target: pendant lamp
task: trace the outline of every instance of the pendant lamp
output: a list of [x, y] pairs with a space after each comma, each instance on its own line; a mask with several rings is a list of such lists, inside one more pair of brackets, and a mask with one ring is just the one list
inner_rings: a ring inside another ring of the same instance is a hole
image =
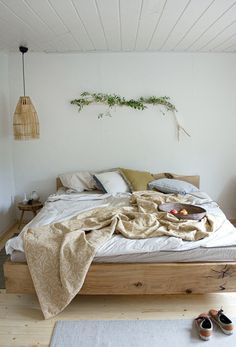
[[38, 118], [37, 113], [33, 105], [29, 96], [25, 96], [25, 82], [24, 59], [24, 55], [28, 50], [28, 48], [20, 45], [19, 50], [22, 54], [22, 60], [23, 82], [23, 88], [24, 96], [20, 97], [17, 105], [15, 110], [13, 122], [14, 138], [16, 140], [22, 140], [39, 139], [39, 122]]

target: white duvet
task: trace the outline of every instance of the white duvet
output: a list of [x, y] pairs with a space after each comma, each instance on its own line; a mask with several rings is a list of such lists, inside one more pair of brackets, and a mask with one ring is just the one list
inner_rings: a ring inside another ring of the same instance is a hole
[[[160, 251], [183, 251], [201, 247], [205, 248], [224, 247], [236, 246], [236, 230], [232, 224], [228, 221], [223, 213], [216, 203], [212, 201], [206, 193], [200, 192], [188, 196], [190, 203], [198, 204], [205, 208], [208, 212], [214, 215], [223, 217], [224, 222], [220, 228], [211, 236], [198, 241], [184, 241], [179, 238], [163, 236], [154, 238], [134, 240], [127, 239], [119, 235], [115, 235], [98, 250], [95, 257], [100, 257], [115, 256], [129, 254], [139, 254]], [[14, 250], [24, 252], [22, 234], [29, 228], [50, 224], [55, 222], [59, 222], [72, 217], [83, 211], [91, 209], [95, 207], [112, 206], [120, 206], [128, 204], [130, 194], [117, 194], [115, 197], [108, 194], [100, 194], [91, 192], [83, 193], [73, 193], [67, 194], [63, 189], [56, 194], [49, 197], [43, 208], [31, 222], [26, 225], [18, 237], [9, 240], [6, 244], [6, 253], [11, 255]]]

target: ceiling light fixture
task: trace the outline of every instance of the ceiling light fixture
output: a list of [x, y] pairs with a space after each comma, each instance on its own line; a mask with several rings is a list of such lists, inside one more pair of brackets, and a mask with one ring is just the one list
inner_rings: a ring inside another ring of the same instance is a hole
[[29, 96], [25, 96], [25, 72], [24, 59], [24, 55], [28, 50], [28, 48], [20, 45], [19, 50], [22, 54], [22, 61], [23, 83], [23, 88], [24, 96], [20, 97], [15, 110], [13, 122], [14, 138], [16, 140], [22, 140], [39, 139], [39, 122], [38, 118], [37, 113], [33, 105]]

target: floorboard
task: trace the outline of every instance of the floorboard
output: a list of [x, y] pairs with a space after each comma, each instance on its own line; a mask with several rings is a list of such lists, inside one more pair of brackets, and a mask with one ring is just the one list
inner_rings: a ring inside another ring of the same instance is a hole
[[211, 308], [218, 308], [223, 307], [228, 314], [236, 317], [236, 294], [219, 294], [197, 295], [174, 295], [136, 296], [86, 296], [76, 297], [68, 307], [64, 311], [54, 319], [44, 320], [37, 299], [36, 295], [24, 295], [6, 294], [3, 289], [0, 293], [0, 347], [44, 347], [49, 346], [50, 340], [54, 325], [57, 320], [96, 320], [103, 319], [107, 320], [118, 319], [178, 319], [193, 318], [197, 315]]

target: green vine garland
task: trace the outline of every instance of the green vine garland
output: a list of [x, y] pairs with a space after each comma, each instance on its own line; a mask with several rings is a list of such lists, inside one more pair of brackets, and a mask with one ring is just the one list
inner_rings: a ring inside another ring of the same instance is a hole
[[[111, 116], [110, 110], [114, 107], [119, 106], [125, 106], [133, 108], [133, 109], [142, 110], [146, 109], [148, 107], [145, 105], [161, 105], [165, 107], [169, 111], [173, 111], [175, 119], [177, 129], [178, 139], [179, 139], [181, 130], [187, 135], [190, 136], [188, 132], [179, 124], [176, 114], [177, 110], [175, 106], [170, 102], [170, 98], [166, 96], [160, 97], [150, 96], [152, 97], [141, 97], [137, 100], [133, 99], [126, 99], [115, 94], [96, 93], [84, 92], [80, 94], [80, 98], [72, 100], [71, 104], [78, 106], [79, 113], [84, 107], [94, 103], [100, 104], [104, 104], [108, 106], [108, 108], [104, 113], [99, 113], [98, 118], [102, 118], [104, 116]], [[160, 110], [163, 115], [166, 113], [162, 110]]]
[[[146, 109], [148, 104], [151, 105], [161, 105], [165, 106], [168, 111], [177, 111], [175, 106], [170, 102], [170, 98], [166, 96], [162, 97], [154, 97], [156, 96], [148, 97], [141, 97], [137, 100], [133, 99], [125, 99], [124, 97], [120, 97], [119, 95], [114, 94], [94, 93], [84, 92], [80, 94], [80, 98], [72, 100], [71, 103], [78, 106], [79, 113], [84, 107], [89, 105], [93, 103], [99, 103], [107, 105], [109, 109], [110, 109], [116, 106], [125, 106], [133, 108], [133, 109], [142, 110]], [[110, 111], [106, 111], [105, 113], [100, 113], [97, 118], [102, 118], [103, 116], [110, 115]]]

